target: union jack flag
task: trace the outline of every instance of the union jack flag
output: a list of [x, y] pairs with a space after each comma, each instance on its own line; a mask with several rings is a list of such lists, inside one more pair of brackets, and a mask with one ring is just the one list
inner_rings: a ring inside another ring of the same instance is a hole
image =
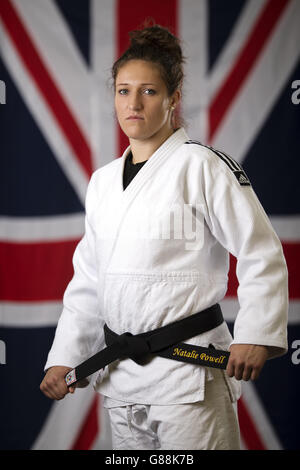
[[[297, 88], [300, 83], [300, 2], [296, 0], [171, 0], [142, 2], [136, 0], [1, 0], [0, 5], [1, 180], [0, 193], [0, 296], [1, 449], [111, 449], [111, 441], [109, 424], [99, 396], [90, 387], [81, 390], [59, 402], [50, 402], [39, 390], [43, 369], [62, 307], [62, 295], [72, 275], [72, 254], [83, 233], [85, 191], [92, 172], [120, 155], [128, 144], [117, 125], [113, 111], [113, 91], [109, 82], [111, 65], [128, 44], [128, 32], [141, 26], [149, 16], [181, 37], [187, 62], [182, 112], [190, 137], [227, 152], [242, 164], [283, 245], [289, 272], [289, 350], [285, 357], [267, 362], [259, 381], [243, 383], [243, 394], [238, 404], [243, 449], [299, 449], [298, 427], [299, 417], [300, 325], [300, 289], [298, 271], [300, 256], [299, 132], [300, 110]], [[235, 261], [232, 257], [228, 292], [222, 304], [224, 314], [231, 329], [238, 309], [236, 294]]]

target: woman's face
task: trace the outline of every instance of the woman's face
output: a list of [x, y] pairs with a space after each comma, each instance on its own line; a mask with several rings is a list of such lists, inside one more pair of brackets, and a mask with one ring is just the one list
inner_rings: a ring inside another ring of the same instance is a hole
[[168, 96], [167, 88], [161, 76], [158, 66], [152, 63], [141, 60], [131, 60], [123, 65], [118, 72], [115, 85], [115, 107], [119, 123], [123, 131], [129, 139], [145, 140], [150, 139], [157, 135], [169, 134], [172, 132], [171, 117], [172, 111], [170, 106], [177, 104], [180, 95], [178, 90], [172, 97]]

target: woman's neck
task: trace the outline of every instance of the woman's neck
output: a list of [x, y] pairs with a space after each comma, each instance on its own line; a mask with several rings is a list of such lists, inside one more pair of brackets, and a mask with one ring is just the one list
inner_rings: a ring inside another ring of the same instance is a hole
[[133, 156], [132, 160], [134, 164], [148, 160], [151, 156], [163, 143], [166, 140], [173, 134], [174, 130], [169, 128], [168, 131], [161, 133], [156, 134], [149, 139], [142, 140], [136, 139], [129, 139], [132, 155]]

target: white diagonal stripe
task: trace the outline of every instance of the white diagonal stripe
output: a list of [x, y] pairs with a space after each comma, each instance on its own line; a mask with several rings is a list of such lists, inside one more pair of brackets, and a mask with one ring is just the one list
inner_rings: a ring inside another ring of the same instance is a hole
[[242, 162], [250, 146], [260, 131], [280, 94], [285, 86], [290, 87], [288, 80], [300, 56], [300, 30], [299, 26], [300, 10], [300, 1], [292, 0], [285, 10], [264, 50], [246, 80], [242, 88], [230, 107], [214, 137], [212, 145], [217, 148], [224, 150], [236, 160]]
[[87, 386], [89, 387], [81, 389], [77, 389], [73, 395], [67, 394], [63, 400], [54, 402], [51, 411], [46, 418], [42, 428], [31, 448], [31, 450], [67, 450], [71, 449], [85, 419], [92, 403], [95, 397], [95, 393], [91, 386]]
[[42, 60], [46, 66], [48, 72], [54, 80], [68, 106], [80, 127], [88, 142], [90, 142], [91, 126], [91, 117], [90, 102], [93, 86], [93, 81], [90, 73], [67, 25], [59, 9], [53, 0], [12, 0], [12, 1], [27, 29]]
[[264, 443], [266, 450], [278, 450], [282, 449], [281, 444], [267, 415], [264, 407], [260, 400], [258, 394], [256, 393], [255, 386], [250, 382], [242, 382], [242, 397], [245, 404], [249, 413], [254, 419], [256, 428], [259, 433], [261, 439]]
[[[69, 143], [62, 132], [61, 129], [40, 92], [29, 75], [15, 48], [6, 32], [5, 28], [0, 21], [0, 36], [2, 48], [2, 58], [12, 78], [32, 116], [35, 120], [38, 127], [44, 136], [49, 146], [53, 153], [77, 194], [83, 205], [84, 203], [88, 182], [88, 178], [82, 169]], [[6, 106], [10, 105], [7, 102]]]
[[208, 89], [209, 95], [209, 101], [211, 101], [221, 86], [224, 80], [228, 75], [232, 67], [232, 65], [235, 61], [240, 53], [241, 49], [246, 42], [253, 27], [266, 4], [267, 0], [248, 0], [231, 31], [229, 36], [209, 75], [209, 85]]

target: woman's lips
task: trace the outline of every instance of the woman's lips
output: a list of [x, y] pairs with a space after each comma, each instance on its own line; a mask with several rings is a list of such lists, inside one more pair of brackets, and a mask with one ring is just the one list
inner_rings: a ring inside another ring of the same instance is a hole
[[143, 120], [144, 118], [140, 116], [130, 116], [125, 119], [127, 120]]

